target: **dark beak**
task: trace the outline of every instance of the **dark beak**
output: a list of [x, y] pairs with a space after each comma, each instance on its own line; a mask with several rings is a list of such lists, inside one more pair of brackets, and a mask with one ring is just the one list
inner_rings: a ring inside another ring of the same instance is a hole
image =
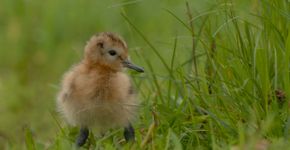
[[138, 72], [144, 72], [144, 69], [141, 67], [137, 66], [133, 64], [128, 60], [124, 60], [123, 63], [124, 67], [126, 67], [134, 70]]

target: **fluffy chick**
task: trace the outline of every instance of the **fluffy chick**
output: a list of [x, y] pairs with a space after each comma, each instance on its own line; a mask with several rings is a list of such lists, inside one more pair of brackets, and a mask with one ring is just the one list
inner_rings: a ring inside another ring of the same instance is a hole
[[124, 73], [122, 71], [124, 67], [133, 69], [139, 72], [144, 72], [143, 68], [137, 66], [131, 63], [128, 58], [128, 49], [126, 44], [118, 35], [108, 32], [104, 32], [91, 37], [84, 49], [84, 57], [80, 63], [74, 66], [64, 75], [62, 83], [61, 89], [58, 95], [57, 102], [58, 109], [62, 114], [69, 124], [80, 127], [80, 133], [76, 141], [77, 146], [81, 146], [84, 145], [89, 134], [89, 130], [92, 126], [102, 131], [116, 127], [125, 127], [124, 135], [126, 140], [134, 139], [134, 130], [131, 124], [136, 112], [136, 108], [138, 104], [136, 100], [136, 96], [133, 91], [129, 77]]

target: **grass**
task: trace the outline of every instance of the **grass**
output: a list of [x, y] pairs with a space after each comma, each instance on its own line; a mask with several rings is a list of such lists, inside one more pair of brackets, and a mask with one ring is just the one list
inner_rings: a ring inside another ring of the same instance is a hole
[[290, 149], [290, 119], [289, 115], [290, 105], [290, 9], [289, 1], [285, 0], [245, 0], [232, 0], [181, 1], [128, 0], [122, 1], [115, 0], [103, 1], [44, 1], [2, 0], [0, 4], [0, 122], [0, 149], [72, 149], [78, 129], [67, 126], [55, 111], [55, 98], [61, 76], [72, 64], [77, 62], [81, 59], [83, 46], [92, 34], [102, 31], [110, 31], [120, 33], [128, 43], [132, 60], [146, 69], [144, 74], [129, 72], [135, 85], [139, 92], [139, 98], [141, 102], [138, 120], [134, 124], [137, 139], [135, 143], [126, 144], [122, 143], [122, 129], [109, 130], [103, 137], [94, 131], [90, 135], [89, 143], [84, 148], [93, 149], [244, 149], [256, 149], [261, 146], [270, 149]]

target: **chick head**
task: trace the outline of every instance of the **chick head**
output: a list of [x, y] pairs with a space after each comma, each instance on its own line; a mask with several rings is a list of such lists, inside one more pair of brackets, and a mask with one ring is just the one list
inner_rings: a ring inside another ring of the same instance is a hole
[[120, 71], [125, 67], [135, 70], [139, 72], [144, 72], [143, 68], [140, 67], [133, 64], [129, 61], [128, 50], [127, 45], [123, 39], [119, 36], [113, 33], [107, 32], [102, 32], [91, 37], [91, 38], [88, 42], [85, 48], [85, 60], [92, 65], [97, 65], [109, 69], [113, 71]]

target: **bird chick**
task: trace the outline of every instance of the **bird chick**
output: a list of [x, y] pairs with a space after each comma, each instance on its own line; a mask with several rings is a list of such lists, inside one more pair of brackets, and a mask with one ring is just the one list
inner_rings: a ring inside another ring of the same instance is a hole
[[80, 133], [76, 141], [77, 146], [80, 146], [84, 145], [89, 134], [89, 130], [93, 127], [98, 129], [101, 131], [116, 127], [124, 127], [124, 136], [127, 141], [134, 140], [134, 130], [130, 122], [134, 119], [137, 105], [136, 97], [129, 78], [126, 74], [122, 72], [124, 67], [130, 68], [139, 72], [144, 72], [143, 68], [137, 66], [131, 63], [128, 58], [128, 49], [126, 43], [118, 35], [108, 32], [104, 32], [91, 37], [84, 49], [84, 57], [80, 63], [74, 66], [64, 75], [60, 92], [58, 93], [57, 104], [59, 110], [67, 121], [71, 125], [80, 127]]

